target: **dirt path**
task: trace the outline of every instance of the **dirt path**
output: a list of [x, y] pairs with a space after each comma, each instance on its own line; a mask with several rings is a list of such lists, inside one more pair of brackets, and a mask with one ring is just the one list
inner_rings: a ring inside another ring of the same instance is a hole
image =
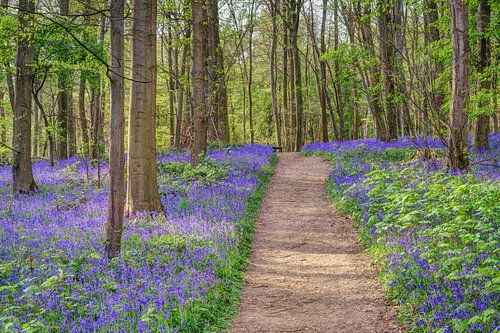
[[350, 221], [331, 207], [324, 189], [325, 181], [329, 165], [314, 157], [305, 157], [295, 153], [284, 153], [279, 155], [279, 162], [269, 190], [265, 198], [255, 236], [250, 264], [246, 274], [246, 284], [243, 292], [239, 313], [233, 323], [231, 333], [284, 332], [348, 332], [357, 333], [402, 332], [394, 323], [394, 309], [387, 305], [377, 279], [375, 269], [371, 266], [369, 258], [358, 244]]

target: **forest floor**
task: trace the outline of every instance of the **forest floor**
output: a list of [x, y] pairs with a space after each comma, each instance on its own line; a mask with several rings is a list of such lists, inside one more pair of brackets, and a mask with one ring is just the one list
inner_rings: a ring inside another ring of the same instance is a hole
[[376, 270], [371, 264], [370, 259], [357, 241], [351, 220], [334, 209], [328, 199], [325, 189], [325, 182], [331, 166], [318, 158], [305, 156], [295, 153], [283, 153], [278, 156], [279, 160], [269, 189], [264, 200], [259, 220], [255, 232], [251, 257], [245, 278], [245, 284], [238, 314], [232, 325], [230, 333], [285, 332], [351, 332], [362, 333], [401, 332], [402, 328], [395, 323], [395, 308], [385, 301]]

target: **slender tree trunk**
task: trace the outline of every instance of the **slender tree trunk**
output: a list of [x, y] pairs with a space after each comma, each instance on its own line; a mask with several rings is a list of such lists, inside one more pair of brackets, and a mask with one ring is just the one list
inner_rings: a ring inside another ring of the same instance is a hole
[[206, 83], [207, 89], [207, 111], [209, 119], [209, 135], [210, 139], [216, 139], [222, 142], [229, 143], [229, 137], [228, 113], [227, 102], [227, 90], [225, 80], [224, 61], [220, 43], [219, 28], [219, 11], [218, 0], [207, 0], [206, 13], [207, 11], [207, 27], [206, 31], [207, 35], [207, 48], [206, 52], [207, 64], [206, 75], [208, 79]]
[[[185, 89], [182, 81], [178, 81], [177, 99], [178, 103], [177, 108], [176, 124], [175, 143], [175, 148], [180, 148], [181, 144], [181, 134], [183, 118], [183, 109], [184, 105], [183, 104], [185, 92]], [[186, 70], [188, 53], [188, 45], [186, 42], [183, 47], [182, 58], [181, 63], [180, 78], [184, 78], [186, 74]], [[191, 34], [189, 28], [185, 38], [189, 38]]]
[[[491, 10], [487, 0], [479, 0], [476, 23], [478, 35], [477, 48], [477, 70], [478, 74], [477, 85], [477, 92], [479, 93], [490, 88], [490, 77], [485, 77], [485, 69], [490, 66], [491, 48], [490, 38], [487, 31], [490, 20]], [[477, 117], [474, 124], [474, 137], [473, 141], [475, 149], [484, 149], [489, 147], [488, 136], [490, 128], [490, 115], [484, 114]], [[486, 107], [488, 103], [479, 103], [479, 107]]]
[[[13, 80], [13, 76], [9, 68], [10, 63], [6, 63], [5, 66], [7, 68], [6, 73], [6, 78], [8, 93], [10, 105], [12, 110], [14, 110], [15, 104], [15, 89]], [[0, 6], [7, 9], [9, 5], [9, 1], [7, 0], [1, 0], [1, 4]]]
[[128, 215], [143, 211], [151, 212], [163, 210], [157, 186], [156, 157], [156, 41], [157, 3], [153, 0], [136, 0], [133, 7], [132, 30], [132, 79], [130, 101], [128, 140], [128, 175], [126, 211]]
[[110, 105], [110, 150], [109, 173], [110, 178], [109, 191], [109, 205], [106, 232], [106, 251], [109, 259], [119, 256], [121, 247], [121, 241], [123, 226], [125, 189], [125, 181], [124, 132], [125, 126], [124, 103], [125, 98], [124, 77], [124, 0], [111, 0], [110, 9], [110, 20], [111, 60], [112, 70], [109, 75], [110, 81], [111, 100]]
[[39, 154], [38, 148], [39, 142], [39, 134], [40, 130], [39, 117], [39, 111], [38, 107], [35, 102], [33, 106], [33, 137], [32, 152], [32, 156], [38, 156]]
[[382, 74], [384, 82], [384, 86], [386, 110], [386, 117], [388, 133], [387, 140], [397, 140], [398, 135], [397, 128], [397, 121], [398, 117], [396, 108], [395, 97], [394, 62], [395, 57], [394, 46], [394, 25], [389, 11], [393, 11], [393, 5], [389, 5], [388, 0], [383, 0], [378, 4], [379, 8], [378, 19], [380, 47], [380, 59], [382, 63]]
[[0, 142], [5, 143], [7, 142], [7, 131], [6, 122], [7, 120], [5, 108], [3, 102], [4, 97], [5, 95], [5, 91], [1, 89], [0, 90], [0, 125], [1, 123], [0, 130]]
[[200, 157], [205, 155], [206, 151], [207, 135], [207, 122], [204, 85], [205, 69], [204, 61], [205, 57], [205, 40], [206, 30], [204, 8], [206, 4], [205, 0], [192, 0], [191, 6], [192, 10], [192, 58], [192, 67], [194, 107], [194, 139], [191, 150], [191, 162], [194, 166], [200, 163]]
[[285, 2], [283, 2], [283, 57], [283, 68], [282, 91], [282, 107], [284, 118], [285, 137], [286, 143], [286, 151], [290, 150], [291, 145], [290, 140], [290, 120], [289, 116], [290, 112], [289, 103], [288, 81], [289, 77], [288, 61], [288, 50], [289, 46], [288, 29], [288, 8]]
[[79, 88], [79, 96], [78, 103], [80, 123], [80, 127], [82, 147], [83, 156], [87, 157], [89, 153], [89, 141], [88, 128], [85, 109], [85, 89], [86, 83], [85, 79], [81, 73]]
[[173, 76], [174, 70], [173, 45], [173, 40], [172, 29], [170, 25], [167, 28], [167, 35], [168, 39], [167, 50], [167, 59], [169, 71], [168, 85], [169, 89], [169, 115], [168, 119], [169, 121], [170, 145], [174, 145], [175, 141], [175, 95], [175, 88], [176, 90], [174, 75]]
[[[326, 93], [327, 95], [326, 65], [326, 61], [320, 59], [321, 90], [319, 91], [321, 114], [322, 142], [328, 142], [328, 128], [327, 107], [326, 100], [327, 98]], [[323, 0], [322, 9], [322, 17], [320, 37], [321, 49], [322, 54], [326, 53], [325, 32], [326, 34], [326, 22], [327, 12], [328, 0]]]
[[282, 146], [281, 127], [281, 122], [278, 105], [277, 98], [276, 74], [277, 40], [277, 29], [276, 14], [277, 16], [276, 4], [271, 3], [269, 7], [271, 13], [272, 25], [272, 38], [270, 54], [270, 73], [271, 87], [272, 109], [273, 114], [274, 118], [275, 128], [276, 134], [277, 144], [280, 148]]
[[34, 2], [31, 0], [19, 0], [19, 28], [16, 63], [16, 75], [15, 98], [13, 134], [13, 163], [12, 167], [13, 183], [13, 193], [16, 195], [29, 192], [35, 189], [37, 186], [33, 177], [31, 157], [31, 120], [32, 104], [31, 93], [34, 77], [32, 65], [34, 58], [34, 49], [31, 40], [33, 34], [31, 24], [34, 7]]
[[359, 114], [360, 106], [359, 102], [358, 89], [358, 84], [355, 82], [353, 86], [353, 100], [354, 98], [353, 105], [353, 113], [354, 111], [353, 120], [353, 124], [352, 139], [354, 140], [358, 140], [359, 138], [360, 117]]
[[296, 120], [295, 137], [295, 151], [299, 151], [303, 144], [304, 110], [303, 106], [302, 85], [300, 54], [298, 46], [298, 32], [300, 16], [300, 12], [302, 8], [302, 0], [293, 0], [291, 9], [292, 21], [291, 19], [292, 27], [290, 30], [290, 39], [292, 52], [293, 56], [294, 84]]
[[[68, 98], [69, 100], [69, 73], [65, 70], [61, 70], [58, 76], [58, 118], [57, 155], [59, 160], [65, 159], [69, 157], [69, 134], [68, 136], [69, 123], [68, 119], [69, 113]], [[69, 0], [59, 0], [59, 14], [63, 16], [69, 15]], [[66, 61], [67, 56], [63, 56], [62, 62]]]
[[[337, 58], [334, 62], [334, 74], [335, 78], [334, 85], [336, 101], [337, 113], [339, 117], [339, 131], [338, 139], [342, 141], [344, 140], [345, 134], [344, 106], [343, 99], [342, 88], [340, 74], [340, 66], [339, 61]], [[336, 0], [334, 3], [334, 48], [338, 50], [339, 40], [338, 14], [338, 3]]]
[[[383, 141], [388, 141], [388, 136], [387, 127], [383, 115], [382, 98], [379, 87], [381, 79], [380, 75], [379, 64], [375, 63], [370, 67], [370, 86], [367, 81], [366, 94], [368, 103], [373, 116], [376, 135], [377, 138]], [[367, 48], [370, 56], [374, 62], [376, 62], [375, 50], [370, 20], [371, 12], [371, 8], [369, 4], [363, 4], [363, 13], [358, 13], [358, 19], [360, 22], [363, 41]]]
[[394, 27], [393, 32], [394, 32], [395, 72], [395, 79], [398, 92], [397, 101], [399, 111], [398, 113], [401, 119], [403, 127], [403, 135], [415, 136], [415, 133], [413, 123], [411, 119], [409, 105], [408, 106], [409, 95], [407, 90], [406, 79], [404, 69], [404, 62], [403, 64], [404, 56], [405, 42], [403, 18], [404, 12], [403, 0], [396, 0], [394, 5], [393, 20]]
[[447, 160], [448, 166], [452, 171], [461, 170], [466, 170], [469, 166], [469, 162], [467, 152], [467, 144], [468, 126], [467, 115], [465, 111], [469, 100], [470, 88], [470, 49], [468, 43], [468, 9], [466, 4], [461, 0], [450, 0], [451, 8], [451, 17], [452, 25], [451, 29], [452, 43], [452, 85], [448, 131], [448, 147]]
[[[426, 74], [428, 79], [426, 83], [428, 86], [426, 94], [427, 94], [423, 112], [423, 118], [424, 134], [429, 135], [432, 128], [435, 132], [435, 125], [431, 123], [428, 107], [435, 114], [440, 115], [445, 99], [443, 86], [437, 82], [437, 79], [443, 70], [443, 66], [440, 64], [434, 64], [433, 61], [429, 60], [428, 67]], [[439, 20], [438, 3], [434, 0], [425, 0], [426, 5], [424, 19], [424, 41], [428, 49], [432, 49], [431, 44], [440, 40], [440, 34], [438, 22]]]

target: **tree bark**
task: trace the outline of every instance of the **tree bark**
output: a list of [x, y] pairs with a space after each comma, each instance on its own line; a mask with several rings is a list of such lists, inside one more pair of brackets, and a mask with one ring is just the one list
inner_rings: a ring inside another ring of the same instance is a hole
[[450, 0], [451, 10], [452, 63], [452, 83], [448, 131], [447, 152], [447, 163], [450, 170], [454, 171], [467, 169], [469, 165], [467, 150], [468, 122], [465, 110], [469, 100], [470, 88], [469, 75], [470, 77], [470, 49], [468, 43], [468, 9], [463, 0]]
[[218, 0], [207, 0], [207, 16], [207, 27], [206, 31], [207, 35], [207, 52], [206, 56], [207, 62], [206, 76], [208, 77], [207, 88], [207, 112], [209, 116], [209, 130], [211, 139], [216, 139], [225, 143], [229, 143], [229, 130], [227, 100], [227, 92], [225, 76], [223, 53], [220, 43], [219, 24], [219, 11]]
[[361, 33], [364, 43], [368, 49], [368, 54], [375, 63], [370, 68], [370, 84], [367, 83], [366, 95], [369, 106], [373, 116], [375, 127], [376, 136], [379, 140], [386, 141], [388, 140], [388, 136], [387, 127], [384, 118], [384, 114], [382, 104], [382, 98], [379, 87], [381, 79], [380, 74], [379, 65], [376, 59], [373, 37], [370, 20], [371, 8], [369, 4], [363, 4], [363, 13], [358, 13], [358, 19], [361, 26]]
[[206, 30], [204, 8], [206, 3], [205, 0], [192, 0], [191, 6], [192, 10], [192, 63], [194, 118], [194, 139], [192, 144], [190, 161], [194, 165], [200, 164], [200, 157], [205, 155], [206, 151], [207, 135], [207, 129], [205, 95], [204, 87], [205, 67], [204, 63], [205, 55], [205, 40]]
[[32, 106], [31, 91], [34, 78], [32, 65], [34, 60], [34, 49], [31, 41], [33, 34], [31, 26], [32, 14], [35, 6], [33, 0], [19, 0], [19, 28], [16, 63], [15, 105], [14, 110], [13, 137], [13, 164], [12, 168], [13, 182], [13, 194], [17, 195], [29, 192], [37, 188], [37, 186], [33, 177], [31, 157], [31, 118]]
[[124, 190], [125, 184], [124, 165], [125, 167], [124, 148], [124, 130], [125, 126], [124, 105], [125, 96], [124, 79], [124, 0], [111, 0], [110, 9], [110, 18], [111, 62], [112, 70], [109, 75], [110, 81], [111, 100], [110, 105], [110, 149], [109, 172], [110, 179], [109, 188], [109, 205], [106, 232], [106, 250], [108, 258], [113, 258], [119, 256], [121, 247], [121, 240], [123, 227], [124, 207], [124, 201], [125, 195]]
[[82, 74], [80, 78], [79, 90], [79, 94], [78, 105], [79, 111], [80, 125], [81, 139], [83, 156], [87, 157], [89, 154], [89, 141], [88, 128], [85, 109], [85, 91], [86, 83], [85, 79]]
[[[69, 157], [69, 145], [70, 145], [68, 132], [69, 126], [68, 115], [69, 117], [69, 107], [68, 103], [69, 95], [69, 73], [64, 69], [58, 74], [58, 111], [57, 124], [58, 128], [57, 145], [57, 158], [60, 160], [65, 159]], [[59, 0], [59, 14], [66, 17], [69, 13], [69, 0]], [[67, 55], [63, 55], [62, 62], [66, 61]]]
[[[336, 104], [337, 112], [339, 119], [338, 139], [343, 142], [345, 135], [344, 107], [342, 89], [342, 84], [340, 81], [340, 67], [339, 60], [335, 58], [334, 65], [334, 75], [335, 79], [334, 84], [334, 88], [336, 100]], [[339, 40], [338, 12], [338, 3], [336, 0], [334, 3], [334, 48], [338, 50]]]
[[[178, 103], [177, 108], [176, 122], [175, 145], [176, 148], [180, 148], [181, 144], [181, 136], [183, 117], [183, 110], [184, 106], [183, 104], [185, 92], [186, 90], [182, 81], [178, 81], [177, 99]], [[180, 74], [180, 78], [184, 78], [186, 71], [187, 62], [188, 54], [188, 45], [186, 42], [183, 47]], [[185, 38], [189, 38], [191, 34], [189, 27]]]
[[302, 0], [293, 0], [291, 3], [291, 19], [290, 40], [291, 47], [293, 58], [294, 85], [296, 118], [295, 139], [294, 151], [299, 151], [303, 144], [304, 140], [303, 136], [304, 116], [303, 100], [300, 54], [298, 46], [298, 32], [300, 17], [300, 12], [302, 8]]
[[157, 19], [156, 0], [136, 0], [133, 7], [132, 28], [132, 78], [130, 100], [128, 140], [128, 177], [126, 211], [129, 216], [141, 211], [158, 212], [162, 211], [162, 206], [157, 186], [156, 157], [156, 25]]
[[[487, 31], [490, 20], [491, 10], [487, 0], [479, 0], [477, 14], [476, 24], [478, 36], [477, 45], [477, 70], [478, 74], [477, 85], [477, 93], [490, 88], [490, 78], [484, 76], [485, 69], [490, 66], [491, 60], [491, 45], [489, 36]], [[474, 126], [474, 134], [473, 141], [475, 149], [484, 149], [488, 148], [489, 142], [488, 138], [490, 127], [490, 115], [486, 114], [481, 114], [476, 118]], [[488, 103], [482, 102], [478, 107], [486, 107]]]
[[277, 97], [276, 72], [277, 43], [277, 24], [276, 20], [277, 12], [276, 4], [270, 3], [269, 8], [271, 14], [272, 24], [272, 39], [271, 43], [270, 56], [270, 76], [271, 88], [272, 110], [275, 126], [277, 144], [280, 148], [282, 146], [281, 125], [281, 118], [279, 112]]
[[394, 25], [389, 11], [393, 11], [393, 6], [388, 3], [387, 0], [381, 0], [378, 5], [378, 18], [380, 49], [380, 58], [382, 65], [382, 75], [384, 82], [384, 89], [386, 112], [386, 118], [388, 134], [386, 140], [397, 140], [398, 136], [397, 127], [397, 121], [398, 117], [396, 108], [395, 97], [394, 62], [395, 58], [394, 43]]

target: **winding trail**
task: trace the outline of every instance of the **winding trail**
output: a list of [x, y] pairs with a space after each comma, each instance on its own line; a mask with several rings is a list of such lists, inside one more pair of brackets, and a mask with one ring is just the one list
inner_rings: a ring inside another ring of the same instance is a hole
[[271, 185], [265, 198], [255, 234], [250, 264], [246, 273], [245, 284], [239, 312], [233, 323], [230, 333], [287, 332], [349, 332], [356, 333], [403, 332], [394, 322], [395, 309], [386, 303], [374, 270], [368, 257], [357, 242], [351, 220], [336, 211], [331, 205], [324, 190], [329, 164], [317, 158], [302, 156], [296, 153], [281, 153]]

